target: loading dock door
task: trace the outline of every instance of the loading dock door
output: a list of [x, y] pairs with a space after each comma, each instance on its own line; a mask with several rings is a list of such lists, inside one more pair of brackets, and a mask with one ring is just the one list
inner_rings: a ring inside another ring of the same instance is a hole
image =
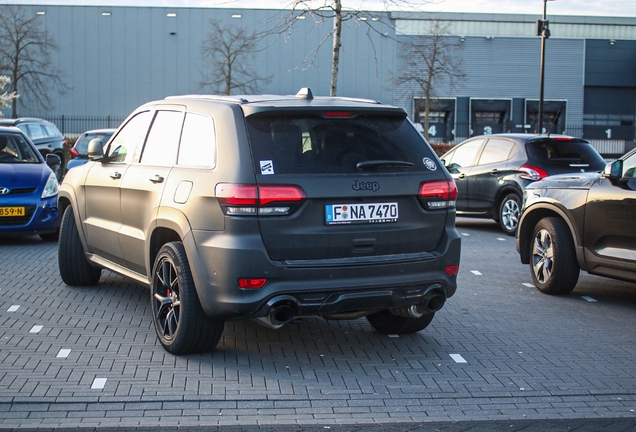
[[[448, 143], [453, 142], [454, 138], [455, 116], [456, 99], [452, 98], [432, 98], [430, 102], [428, 132], [430, 142], [441, 142]], [[414, 123], [422, 126], [422, 131], [425, 126], [425, 99], [421, 98], [414, 98]]]
[[566, 117], [567, 101], [563, 100], [544, 100], [543, 115], [542, 125], [544, 130], [542, 131], [538, 131], [538, 122], [539, 100], [526, 100], [526, 124], [531, 125], [531, 130], [537, 133], [546, 133], [549, 129], [552, 134], [563, 134], [566, 126]]
[[481, 135], [488, 135], [506, 132], [506, 126], [510, 123], [512, 111], [512, 100], [508, 99], [470, 99], [470, 115], [472, 136]]

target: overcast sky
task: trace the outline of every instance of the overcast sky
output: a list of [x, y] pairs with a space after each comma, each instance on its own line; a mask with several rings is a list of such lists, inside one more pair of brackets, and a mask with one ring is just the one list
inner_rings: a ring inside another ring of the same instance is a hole
[[[280, 9], [286, 8], [290, 4], [290, 0], [6, 0], [2, 3], [27, 4], [58, 4], [137, 6], [201, 7], [214, 7]], [[543, 11], [544, 0], [410, 0], [416, 1], [421, 5], [418, 10], [445, 12], [476, 12], [499, 13], [515, 13], [541, 15]], [[636, 0], [549, 0], [547, 4], [548, 15], [574, 15], [627, 16], [636, 17]], [[368, 10], [385, 10], [382, 0], [342, 0], [343, 7]], [[391, 6], [388, 10], [397, 10]]]

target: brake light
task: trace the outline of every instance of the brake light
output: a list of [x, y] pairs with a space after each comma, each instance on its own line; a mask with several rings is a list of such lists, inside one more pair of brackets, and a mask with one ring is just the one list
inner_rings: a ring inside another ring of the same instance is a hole
[[346, 118], [355, 116], [355, 113], [353, 112], [329, 111], [331, 112], [323, 112], [324, 117], [329, 117], [334, 118], [332, 117], [341, 118]]
[[78, 157], [79, 157], [79, 153], [77, 149], [74, 146], [70, 151], [71, 156], [75, 158]]
[[306, 196], [302, 188], [296, 185], [272, 185], [238, 184], [221, 183], [216, 186], [215, 191], [218, 203], [226, 209], [226, 213], [232, 215], [285, 215], [290, 213], [291, 203], [300, 204], [305, 200]]
[[551, 137], [553, 140], [558, 141], [571, 141], [572, 139], [572, 137]]
[[530, 165], [524, 165], [519, 168], [519, 170], [521, 173], [520, 177], [527, 180], [536, 181], [540, 180], [546, 177], [548, 177], [548, 173], [542, 169], [538, 167]]
[[427, 209], [434, 209], [451, 208], [455, 207], [457, 195], [457, 187], [453, 179], [447, 180], [426, 181], [419, 184], [418, 198], [434, 199], [426, 202]]
[[239, 288], [246, 289], [260, 289], [264, 287], [267, 282], [267, 278], [239, 278], [238, 281]]

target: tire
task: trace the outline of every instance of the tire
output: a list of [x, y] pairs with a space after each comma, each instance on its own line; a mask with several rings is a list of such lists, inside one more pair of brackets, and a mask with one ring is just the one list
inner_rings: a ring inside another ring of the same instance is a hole
[[550, 217], [539, 220], [533, 231], [530, 247], [530, 267], [533, 280], [535, 285], [541, 292], [552, 295], [561, 295], [570, 293], [574, 288], [578, 280], [580, 271], [575, 252], [573, 240], [567, 224], [561, 219], [556, 217]]
[[220, 320], [213, 320], [206, 316], [199, 301], [184, 247], [181, 242], [172, 242], [164, 245], [160, 250], [155, 260], [153, 268], [151, 287], [151, 307], [154, 324], [158, 339], [165, 350], [176, 355], [207, 352], [213, 349], [218, 343], [223, 332], [224, 322]]
[[498, 216], [498, 220], [503, 231], [510, 236], [514, 236], [518, 226], [521, 208], [521, 198], [515, 193], [510, 193], [504, 197], [500, 205]]
[[60, 227], [58, 249], [58, 263], [59, 271], [63, 281], [70, 286], [87, 286], [96, 285], [99, 281], [101, 274], [101, 268], [93, 267], [86, 258], [78, 232], [74, 216], [72, 207], [68, 206], [64, 213]]
[[395, 315], [388, 310], [382, 310], [382, 311], [369, 315], [366, 318], [376, 331], [385, 334], [405, 334], [418, 332], [424, 329], [430, 324], [434, 317], [435, 313], [433, 312], [423, 315], [419, 318], [412, 318]]

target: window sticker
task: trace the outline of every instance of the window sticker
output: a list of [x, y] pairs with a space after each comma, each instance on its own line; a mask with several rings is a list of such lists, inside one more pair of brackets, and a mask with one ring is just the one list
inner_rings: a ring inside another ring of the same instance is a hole
[[423, 161], [424, 165], [427, 169], [431, 171], [435, 171], [437, 168], [436, 164], [432, 159], [428, 158], [424, 158]]
[[261, 160], [260, 163], [261, 174], [264, 175], [273, 175], [274, 173], [273, 161], [271, 160]]

